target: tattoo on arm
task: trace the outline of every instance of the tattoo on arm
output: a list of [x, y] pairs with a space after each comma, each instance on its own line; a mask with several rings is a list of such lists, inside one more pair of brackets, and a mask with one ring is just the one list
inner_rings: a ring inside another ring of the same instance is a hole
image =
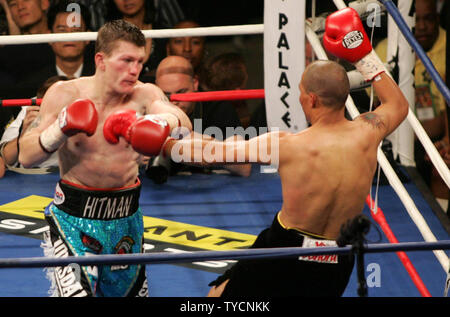
[[385, 123], [381, 120], [380, 116], [373, 112], [368, 112], [361, 114], [359, 117], [365, 122], [373, 126], [374, 127], [379, 129], [384, 127], [385, 125]]
[[27, 128], [23, 133], [25, 133], [29, 131], [34, 128], [38, 127], [40, 123], [41, 119], [41, 116], [38, 114], [36, 118], [33, 121]]

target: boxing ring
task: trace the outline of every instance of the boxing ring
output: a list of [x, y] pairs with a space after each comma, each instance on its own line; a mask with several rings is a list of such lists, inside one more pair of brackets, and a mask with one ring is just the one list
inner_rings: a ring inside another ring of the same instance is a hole
[[[42, 269], [46, 266], [129, 263], [146, 263], [149, 282], [149, 295], [156, 297], [188, 297], [205, 296], [209, 290], [208, 283], [232, 265], [236, 259], [247, 257], [317, 255], [317, 249], [312, 250], [292, 248], [286, 249], [247, 250], [260, 231], [269, 226], [275, 213], [280, 209], [282, 201], [280, 181], [277, 174], [259, 173], [259, 167], [254, 167], [251, 176], [245, 179], [221, 173], [182, 175], [173, 176], [162, 186], [153, 184], [145, 175], [141, 175], [142, 187], [140, 204], [144, 213], [145, 243], [145, 254], [133, 256], [102, 256], [62, 259], [43, 258], [40, 246], [41, 235], [46, 226], [43, 216], [44, 207], [51, 201], [59, 175], [23, 175], [7, 171], [5, 178], [0, 181], [0, 286], [0, 296], [46, 296], [49, 284]], [[368, 244], [364, 252], [364, 269], [369, 297], [398, 297], [443, 296], [448, 269], [448, 256], [449, 234], [431, 207], [429, 202], [414, 182], [402, 183], [388, 163], [383, 152], [379, 149], [379, 162], [391, 185], [374, 186], [373, 191], [378, 193], [376, 208], [371, 210], [373, 202], [370, 196], [363, 213], [375, 222], [367, 236]], [[226, 28], [224, 32], [216, 32], [218, 28], [207, 28], [179, 30], [149, 31], [143, 32], [147, 36], [155, 37], [251, 34], [262, 34], [263, 28], [259, 25], [235, 28]], [[51, 36], [53, 41], [69, 40], [58, 35], [0, 37], [0, 44], [48, 42]], [[424, 144], [433, 161], [446, 182], [450, 182], [449, 171], [436, 151]], [[307, 23], [306, 34], [319, 58], [326, 58], [317, 37]], [[351, 297], [358, 296], [358, 272], [355, 268], [344, 296]], [[264, 98], [264, 91], [256, 90], [234, 98]], [[322, 253], [352, 252], [352, 246], [342, 248], [322, 249]], [[70, 40], [95, 39], [94, 34], [81, 34], [71, 34]], [[29, 102], [39, 104], [39, 100], [10, 102], [5, 100], [2, 105], [23, 105]], [[354, 118], [358, 112], [350, 99], [346, 107]], [[383, 1], [390, 13], [395, 15], [396, 8], [389, 5], [390, 1]], [[211, 100], [221, 94], [214, 94], [201, 100]], [[414, 122], [414, 115], [410, 112], [407, 119]], [[411, 170], [404, 169], [404, 173], [410, 176]], [[423, 143], [431, 142], [422, 135]], [[443, 92], [445, 97], [448, 89], [444, 85]], [[394, 253], [406, 249], [407, 253]], [[335, 1], [338, 8], [343, 4]], [[421, 135], [420, 128], [415, 127]]]
[[[225, 249], [238, 250], [249, 245], [259, 232], [270, 224], [276, 211], [281, 207], [281, 188], [277, 174], [262, 174], [255, 168], [248, 179], [219, 174], [206, 175], [200, 174], [172, 176], [164, 186], [155, 185], [150, 179], [142, 178], [141, 205], [146, 221], [145, 245], [146, 255], [161, 253], [167, 256], [185, 255], [185, 251], [221, 251]], [[40, 234], [45, 226], [43, 211], [45, 205], [52, 197], [58, 175], [23, 175], [9, 172], [0, 184], [0, 267], [7, 259], [36, 257], [42, 259]], [[222, 260], [209, 260], [201, 264], [191, 258], [184, 263], [168, 264], [151, 264], [147, 266], [151, 297], [206, 296], [208, 289], [207, 284], [233, 263]], [[368, 289], [369, 296], [392, 297], [421, 296], [395, 253], [384, 253], [367, 253], [365, 261], [368, 267], [367, 276], [380, 272], [379, 277], [372, 276], [374, 285]], [[42, 268], [1, 268], [0, 273], [0, 296], [46, 296], [49, 283]], [[389, 224], [401, 242], [423, 241], [419, 231], [407, 214], [404, 207], [390, 186], [381, 186], [379, 190], [380, 203]], [[408, 255], [432, 296], [442, 296], [445, 274], [431, 251], [407, 251]], [[404, 184], [439, 241], [448, 239], [448, 235], [423, 196], [414, 184]], [[369, 241], [386, 244], [390, 241], [373, 226], [367, 237]], [[357, 278], [355, 269], [344, 296], [357, 296]], [[370, 211], [366, 206], [364, 214], [370, 217]], [[28, 204], [22, 200], [35, 199]], [[195, 254], [188, 254], [195, 259]]]

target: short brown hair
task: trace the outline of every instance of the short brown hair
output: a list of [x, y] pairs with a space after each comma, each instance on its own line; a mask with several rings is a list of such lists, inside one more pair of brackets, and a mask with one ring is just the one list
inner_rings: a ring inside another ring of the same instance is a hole
[[215, 57], [209, 61], [204, 73], [204, 80], [209, 89], [216, 90], [230, 90], [243, 87], [247, 79], [246, 65], [242, 55], [235, 53], [225, 53]]
[[339, 64], [333, 61], [325, 60], [318, 60], [306, 66], [302, 82], [306, 92], [316, 94], [323, 105], [332, 108], [340, 108], [344, 106], [350, 91], [350, 86], [346, 70]]
[[109, 55], [112, 51], [116, 42], [120, 40], [132, 43], [139, 47], [145, 47], [146, 42], [145, 37], [139, 28], [133, 24], [124, 20], [115, 20], [106, 23], [102, 26], [98, 32], [97, 39], [95, 47], [95, 53], [103, 52]]

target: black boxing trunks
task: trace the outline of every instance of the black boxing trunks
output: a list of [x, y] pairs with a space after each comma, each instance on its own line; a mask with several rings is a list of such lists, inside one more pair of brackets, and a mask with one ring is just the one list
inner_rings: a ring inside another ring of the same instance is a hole
[[[56, 187], [54, 200], [45, 210], [45, 215], [50, 228], [44, 235], [44, 251], [46, 256], [61, 257], [74, 256], [90, 256], [102, 254], [113, 254], [138, 253], [142, 252], [143, 234], [143, 219], [141, 210], [138, 205], [141, 186], [139, 180], [133, 185], [128, 187], [112, 189], [97, 189], [84, 187], [63, 181], [59, 181]], [[99, 296], [148, 296], [147, 282], [145, 274], [145, 265], [125, 265], [81, 266], [74, 264], [69, 266], [48, 269], [48, 276], [52, 282], [51, 293], [55, 296], [70, 297]]]
[[[214, 281], [208, 286], [217, 286], [229, 279], [221, 297], [257, 296], [264, 297], [298, 296], [305, 297], [338, 297], [342, 295], [347, 285], [354, 266], [354, 257], [350, 255], [321, 255], [317, 256], [308, 256], [293, 258], [268, 258], [249, 260], [240, 260], [235, 265]], [[337, 246], [335, 241], [306, 233], [296, 229], [287, 229], [282, 226], [277, 215], [270, 228], [263, 230], [258, 236], [251, 248], [305, 247]]]

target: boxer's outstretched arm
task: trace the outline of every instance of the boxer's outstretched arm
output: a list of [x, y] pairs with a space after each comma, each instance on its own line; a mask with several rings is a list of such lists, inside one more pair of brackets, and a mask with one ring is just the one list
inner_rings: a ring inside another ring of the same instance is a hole
[[[252, 164], [248, 163], [246, 164], [229, 164], [223, 165], [223, 169], [224, 168], [232, 173], [232, 174], [241, 176], [246, 177], [250, 176], [251, 172]], [[223, 141], [225, 142], [229, 142], [242, 141], [243, 137], [239, 135], [235, 135], [228, 138]]]
[[172, 104], [164, 93], [160, 88], [155, 85], [147, 84], [147, 90], [149, 94], [149, 98], [153, 100], [147, 109], [147, 113], [152, 114], [158, 114], [158, 116], [164, 119], [168, 122], [171, 129], [172, 130], [179, 127], [184, 127], [185, 132], [192, 131], [192, 125], [190, 120], [186, 114], [178, 107]]
[[181, 140], [169, 139], [163, 147], [164, 155], [170, 156], [174, 161], [187, 164], [210, 165], [244, 164], [253, 163], [268, 165], [278, 165], [282, 158], [280, 154], [280, 143], [283, 137], [290, 133], [277, 131], [278, 132], [270, 132], [251, 139], [247, 141], [242, 140], [222, 142], [206, 137], [193, 137], [189, 136]]
[[71, 89], [64, 83], [57, 83], [51, 86], [45, 95], [41, 104], [39, 114], [35, 120], [23, 134], [19, 140], [19, 162], [26, 168], [34, 166], [39, 164], [46, 160], [51, 154], [44, 151], [39, 141], [41, 133], [45, 130], [57, 120], [58, 115], [63, 108], [74, 100], [74, 95]]

